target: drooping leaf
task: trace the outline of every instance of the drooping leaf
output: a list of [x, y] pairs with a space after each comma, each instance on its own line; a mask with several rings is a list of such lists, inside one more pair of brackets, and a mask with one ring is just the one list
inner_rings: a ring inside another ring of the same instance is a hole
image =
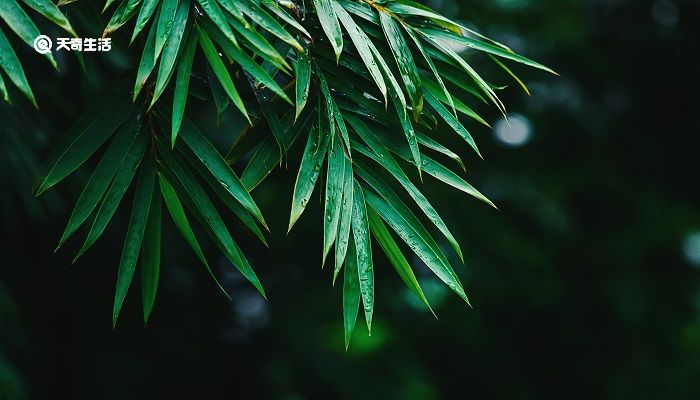
[[163, 92], [173, 73], [178, 56], [181, 50], [183, 37], [187, 26], [187, 20], [189, 12], [189, 0], [180, 0], [176, 13], [172, 22], [173, 27], [169, 32], [162, 54], [161, 60], [159, 66], [158, 76], [156, 80], [154, 91], [150, 105], [152, 107]]
[[99, 208], [84, 243], [75, 258], [73, 262], [79, 258], [102, 234], [114, 214], [133, 178], [144, 154], [148, 143], [148, 136], [144, 134], [140, 134], [136, 139], [129, 150], [128, 154], [121, 166]]
[[[199, 28], [197, 29], [200, 45], [213, 71], [227, 94], [236, 106], [250, 123], [250, 119], [242, 100], [236, 89], [229, 73], [214, 46], [211, 40], [205, 31]], [[205, 0], [198, 0], [201, 2]]]
[[295, 90], [296, 94], [295, 122], [297, 120], [305, 106], [308, 98], [311, 74], [311, 61], [308, 52], [308, 48], [303, 51], [297, 53], [296, 72]]
[[115, 135], [100, 161], [85, 186], [78, 200], [60, 240], [58, 246], [59, 247], [81, 226], [92, 212], [104, 195], [123, 162], [136, 136], [140, 130], [140, 122], [132, 121], [128, 121], [122, 125]]
[[196, 49], [197, 39], [196, 35], [190, 35], [184, 47], [178, 66], [178, 70], [174, 95], [172, 116], [171, 123], [171, 147], [174, 147], [177, 137], [184, 115], [187, 99], [192, 66]]
[[339, 60], [343, 47], [343, 38], [339, 22], [334, 9], [333, 0], [313, 0], [313, 2], [317, 17], [325, 34], [334, 50], [336, 56], [336, 60]]
[[155, 10], [157, 5], [159, 4], [160, 0], [144, 0], [142, 5], [139, 11], [132, 36], [131, 35], [130, 43], [132, 43], [138, 35], [143, 29], [149, 21]]
[[329, 141], [329, 135], [323, 132], [318, 133], [321, 128], [316, 126], [309, 134], [299, 170], [297, 176], [294, 191], [288, 231], [289, 231], [305, 209], [315, 186], [316, 181], [320, 173], [322, 163], [325, 157]]
[[189, 2], [186, 0], [162, 0], [156, 26], [156, 36], [154, 48], [155, 55], [155, 59], [158, 59], [167, 41], [171, 40], [170, 32], [174, 29], [180, 30], [180, 38], [185, 28], [185, 24], [178, 25], [178, 21], [175, 21], [177, 14], [180, 14], [180, 18], [183, 18], [182, 12], [177, 10], [185, 8], [184, 19], [186, 21], [189, 6]]
[[[0, 19], [6, 23], [27, 45], [33, 48], [34, 46], [34, 41], [40, 34], [39, 30], [23, 9], [19, 5], [16, 0], [0, 0]], [[44, 54], [44, 55], [51, 63], [54, 68], [57, 68], [57, 64], [51, 52]]]
[[417, 120], [423, 108], [422, 87], [417, 67], [414, 61], [410, 50], [404, 38], [398, 23], [387, 13], [379, 12], [380, 19], [385, 36], [390, 46], [393, 55], [396, 62], [402, 79], [412, 105], [414, 117]]
[[353, 189], [352, 222], [352, 227], [353, 237], [356, 248], [356, 254], [360, 291], [368, 330], [371, 335], [371, 325], [374, 306], [374, 275], [370, 236], [365, 200], [362, 188], [359, 183], [355, 180]]
[[347, 350], [349, 346], [359, 310], [360, 298], [360, 288], [356, 254], [354, 245], [351, 240], [348, 246], [348, 258], [343, 280], [343, 312], [345, 349]]
[[408, 262], [379, 216], [372, 208], [368, 208], [368, 219], [370, 228], [373, 236], [377, 241], [390, 262], [406, 285], [432, 312], [430, 305]]
[[425, 92], [425, 96], [426, 100], [430, 105], [442, 118], [448, 125], [470, 145], [479, 156], [483, 158], [472, 136], [456, 117], [436, 98], [429, 92]]
[[132, 210], [120, 260], [116, 288], [112, 319], [113, 327], [115, 327], [122, 306], [133, 277], [142, 242], [153, 194], [156, 170], [155, 162], [150, 154], [144, 164], [140, 169], [135, 192]]
[[[141, 283], [144, 323], [148, 323], [155, 301], [157, 292], [160, 273], [161, 253], [161, 214], [162, 202], [160, 192], [154, 189], [149, 210], [143, 238], [143, 243], [141, 251]], [[159, 184], [154, 181], [155, 186]]]
[[34, 187], [35, 195], [39, 195], [60, 181], [74, 171], [102, 145], [122, 123], [129, 116], [131, 109], [126, 82], [120, 79], [106, 89], [81, 116], [73, 126], [53, 149], [38, 171]]
[[335, 262], [333, 279], [333, 283], [342, 267], [343, 263], [347, 259], [348, 245], [350, 241], [350, 234], [352, 218], [353, 202], [353, 193], [354, 183], [352, 165], [351, 161], [346, 157], [344, 160], [345, 164], [344, 169], [342, 202], [341, 214], [337, 234], [335, 250]]
[[331, 146], [327, 166], [327, 171], [324, 212], [324, 237], [323, 246], [322, 265], [325, 264], [325, 260], [328, 253], [336, 238], [342, 210], [342, 202], [345, 172], [345, 156], [343, 146], [340, 140], [336, 140]]
[[78, 37], [68, 20], [65, 16], [51, 0], [23, 0], [23, 2], [48, 19], [65, 30], [73, 36]]
[[[28, 82], [21, 64], [2, 30], [0, 28], [0, 66], [5, 72], [16, 87], [30, 100], [34, 107], [38, 108], [36, 100]], [[9, 97], [5, 91], [4, 96], [7, 101]]]

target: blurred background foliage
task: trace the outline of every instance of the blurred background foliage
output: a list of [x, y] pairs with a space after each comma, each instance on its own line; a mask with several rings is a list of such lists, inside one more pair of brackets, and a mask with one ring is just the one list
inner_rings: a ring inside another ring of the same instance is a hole
[[[316, 201], [287, 238], [285, 228], [300, 149], [253, 193], [272, 228], [269, 251], [246, 233], [239, 239], [271, 298], [266, 303], [223, 258], [216, 269], [233, 300], [223, 297], [171, 227], [164, 231], [164, 260], [160, 290], [150, 325], [143, 330], [136, 296], [128, 298], [119, 328], [112, 332], [110, 314], [116, 267], [129, 210], [124, 208], [92, 252], [70, 267], [73, 250], [52, 253], [84, 176], [77, 176], [36, 200], [31, 197], [31, 177], [57, 137], [71, 125], [97, 90], [134, 62], [138, 52], [127, 50], [128, 37], [114, 36], [113, 52], [86, 56], [87, 77], [74, 58], [57, 59], [62, 71], [56, 72], [29, 48], [17, 51], [32, 64], [27, 73], [40, 105], [38, 112], [15, 92], [15, 106], [0, 105], [0, 172], [3, 181], [0, 286], [0, 399], [49, 398], [63, 393], [71, 398], [142, 398], [158, 395], [209, 397], [215, 393], [246, 398], [329, 398], [426, 399], [456, 397], [507, 398], [696, 398], [700, 392], [700, 145], [698, 55], [700, 4], [694, 0], [431, 0], [426, 3], [450, 17], [466, 21], [520, 53], [556, 69], [561, 78], [518, 68], [533, 95], [529, 97], [513, 85], [501, 95], [511, 114], [510, 126], [500, 119], [498, 111], [483, 109], [494, 129], [474, 128], [485, 162], [479, 161], [456, 138], [449, 146], [464, 149], [470, 181], [499, 205], [500, 212], [426, 178], [424, 188], [463, 247], [467, 265], [454, 261], [475, 309], [470, 310], [414, 259], [418, 276], [439, 318], [435, 319], [409, 294], [382, 255], [377, 257], [378, 293], [373, 334], [369, 338], [360, 323], [347, 354], [342, 343], [341, 291], [331, 289], [329, 271], [319, 272], [322, 209]], [[226, 118], [217, 126], [214, 105], [198, 103], [198, 125], [225, 147], [236, 130]], [[37, 20], [44, 34], [57, 28]], [[99, 37], [99, 33], [80, 31], [83, 37]], [[69, 16], [79, 26], [82, 15]]]

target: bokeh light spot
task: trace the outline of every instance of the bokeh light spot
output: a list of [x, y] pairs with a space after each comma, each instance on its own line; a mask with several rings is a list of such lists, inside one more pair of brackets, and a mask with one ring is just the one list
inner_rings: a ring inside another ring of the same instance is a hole
[[525, 116], [518, 114], [512, 114], [507, 121], [502, 117], [498, 120], [494, 126], [493, 132], [497, 140], [501, 143], [511, 147], [519, 147], [525, 145], [531, 138], [532, 134], [531, 123]]

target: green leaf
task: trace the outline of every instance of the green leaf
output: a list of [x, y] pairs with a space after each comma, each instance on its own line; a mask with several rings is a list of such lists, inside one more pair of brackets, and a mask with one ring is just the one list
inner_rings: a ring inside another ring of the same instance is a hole
[[213, 146], [195, 126], [189, 120], [185, 120], [181, 130], [181, 137], [188, 146], [224, 189], [234, 198], [264, 226], [267, 226], [261, 212], [248, 192], [244, 187], [239, 179], [219, 153]]
[[207, 29], [208, 32], [213, 38], [223, 49], [225, 54], [232, 58], [235, 61], [248, 73], [263, 84], [269, 89], [275, 93], [288, 103], [293, 104], [284, 91], [270, 75], [259, 65], [246, 54], [226, 41], [216, 29]]
[[137, 77], [132, 98], [133, 102], [135, 101], [144, 86], [155, 66], [156, 61], [155, 52], [156, 25], [155, 24], [151, 26], [142, 54], [137, 73]]
[[336, 60], [339, 60], [343, 47], [343, 42], [342, 33], [338, 19], [338, 17], [334, 10], [334, 0], [313, 0], [315, 11], [322, 28], [335, 52]]
[[[199, 28], [197, 30], [199, 37], [200, 45], [213, 71], [227, 94], [236, 106], [250, 123], [250, 119], [243, 103], [234, 85], [230, 75], [214, 46], [214, 45], [205, 31]], [[201, 2], [205, 0], [198, 0]]]
[[367, 36], [346, 11], [338, 3], [334, 2], [333, 5], [336, 14], [348, 33], [355, 47], [373, 79], [377, 85], [384, 98], [384, 102], [387, 103], [387, 88], [384, 79], [370, 48], [371, 42]]
[[369, 225], [373, 236], [377, 241], [388, 259], [408, 288], [434, 313], [417, 280], [408, 262], [379, 216], [372, 208], [368, 208], [368, 215]]
[[454, 160], [462, 169], [464, 171], [466, 170], [465, 166], [460, 156], [455, 153], [450, 149], [427, 136], [419, 133], [418, 138], [419, 143], [450, 158]]
[[104, 195], [123, 162], [135, 138], [138, 134], [140, 130], [140, 126], [134, 121], [127, 121], [121, 127], [114, 137], [84, 188], [71, 215], [67, 225], [57, 247], [61, 247], [66, 240], [81, 226], [92, 212]]
[[265, 293], [258, 278], [238, 246], [231, 236], [220, 215], [204, 190], [199, 184], [191, 172], [185, 169], [182, 164], [166, 145], [157, 137], [156, 144], [159, 151], [160, 158], [165, 166], [171, 170], [174, 177], [188, 195], [193, 205], [191, 209], [217, 245], [231, 262], [254, 287], [265, 297]]
[[143, 309], [144, 323], [148, 322], [156, 297], [159, 279], [161, 256], [161, 211], [162, 207], [161, 194], [154, 189], [144, 233], [141, 254], [142, 265], [141, 270], [141, 282]]
[[297, 53], [296, 72], [295, 90], [296, 94], [295, 122], [297, 120], [306, 104], [308, 98], [311, 74], [311, 64], [308, 47], [305, 50]]
[[262, 57], [271, 62], [279, 69], [288, 71], [291, 68], [284, 58], [267, 39], [248, 24], [247, 27], [233, 17], [227, 19], [231, 26], [242, 36], [243, 36], [250, 45], [251, 49]]
[[478, 40], [461, 35], [456, 34], [453, 32], [431, 28], [422, 28], [420, 30], [432, 38], [441, 38], [448, 41], [456, 42], [468, 47], [497, 56], [511, 60], [528, 66], [555, 74], [557, 73], [545, 66], [513, 52], [507, 50], [502, 47], [497, 46]]
[[189, 222], [182, 205], [173, 187], [162, 173], [158, 173], [159, 178], [161, 193], [171, 216], [176, 226], [186, 241], [193, 250], [219, 288], [226, 293], [211, 269], [203, 253]]
[[360, 289], [366, 321], [369, 332], [371, 336], [371, 325], [374, 306], [374, 276], [371, 247], [370, 235], [364, 194], [360, 185], [355, 179], [353, 190], [353, 195], [352, 228], [354, 242], [356, 246], [357, 264]]
[[[186, 25], [180, 21], [176, 21], [176, 18], [184, 19], [186, 21], [189, 10], [189, 2], [186, 0], [162, 0], [159, 14], [156, 26], [156, 38], [154, 47], [155, 57], [157, 60], [167, 41], [172, 40], [170, 32], [174, 29], [180, 30], [180, 39]], [[184, 16], [182, 11], [184, 8]]]
[[163, 50], [153, 96], [151, 100], [150, 107], [152, 107], [163, 92], [173, 73], [180, 49], [182, 44], [182, 40], [187, 26], [187, 20], [189, 12], [189, 0], [181, 0], [178, 7], [173, 22], [172, 20], [173, 27], [170, 31], [167, 41]]
[[463, 257], [459, 244], [451, 233], [442, 219], [429, 201], [415, 185], [409, 179], [389, 152], [362, 123], [353, 119], [349, 120], [355, 129], [372, 151], [372, 153], [361, 147], [355, 149], [384, 167], [404, 188], [433, 224], [437, 227], [450, 243], [462, 261]]
[[171, 123], [171, 147], [174, 147], [183, 118], [187, 99], [192, 66], [196, 49], [197, 39], [196, 35], [190, 35], [184, 47], [179, 63], [173, 102], [173, 109]]
[[134, 30], [131, 38], [130, 42], [131, 44], [142, 30], [143, 30], [153, 14], [155, 10], [157, 5], [159, 4], [159, 0], [144, 0], [137, 17]]
[[430, 105], [443, 119], [447, 124], [469, 144], [482, 159], [483, 159], [472, 136], [456, 117], [436, 98], [428, 90], [425, 94], [426, 100]]
[[[277, 144], [277, 138], [270, 135], [256, 148], [241, 177], [241, 181], [247, 190], [251, 191], [261, 183], [270, 172], [282, 159], [282, 152], [280, 148]], [[294, 124], [291, 117], [284, 120], [288, 128], [282, 132], [279, 138], [284, 148], [289, 148], [301, 132], [308, 124], [315, 109], [307, 109], [302, 114], [301, 119]]]
[[[0, 66], [7, 74], [10, 79], [17, 88], [30, 100], [34, 107], [38, 108], [36, 100], [26, 77], [20, 62], [3, 32], [0, 28]], [[10, 100], [6, 92], [4, 94], [5, 100]]]
[[325, 260], [328, 253], [336, 238], [338, 230], [341, 214], [346, 161], [343, 146], [340, 140], [336, 140], [331, 146], [331, 150], [328, 158], [324, 213], [324, 239], [322, 261], [322, 265], [325, 264]]
[[383, 199], [368, 190], [366, 197], [368, 203], [381, 217], [434, 273], [440, 279], [452, 290], [458, 294], [465, 302], [469, 303], [458, 277], [433, 239], [406, 206], [391, 192], [382, 192]]
[[9, 102], [9, 94], [5, 85], [4, 80], [2, 76], [2, 74], [0, 74], [0, 95], [1, 93], [4, 100], [4, 101]]
[[293, 47], [299, 52], [303, 51], [303, 47], [298, 42], [290, 33], [286, 31], [284, 27], [268, 13], [261, 8], [259, 6], [248, 0], [238, 0], [236, 4], [241, 10], [245, 14], [254, 22], [280, 39]]
[[[354, 184], [352, 163], [346, 156], [344, 159], [345, 164], [343, 182], [343, 192], [341, 213], [335, 248], [335, 262], [333, 283], [341, 269], [347, 253], [350, 240], [350, 234], [352, 218], [353, 190]], [[350, 256], [348, 260], [355, 256]]]
[[150, 154], [145, 163], [140, 169], [136, 187], [131, 215], [123, 247], [118, 273], [112, 319], [113, 327], [115, 327], [122, 306], [133, 277], [144, 234], [146, 224], [148, 217], [154, 187], [156, 170], [155, 162]]
[[58, 8], [54, 3], [49, 0], [23, 0], [25, 4], [26, 4], [45, 17], [68, 32], [74, 37], [78, 37], [70, 23], [63, 13]]
[[451, 106], [455, 110], [459, 111], [464, 114], [468, 116], [478, 122], [488, 127], [491, 127], [485, 120], [469, 107], [465, 104], [458, 98], [454, 98], [450, 97], [449, 99], [445, 97], [445, 93], [438, 88], [434, 83], [427, 79], [423, 81], [424, 88], [442, 102]]
[[453, 99], [445, 85], [440, 73], [439, 73], [430, 56], [424, 48], [419, 39], [413, 32], [412, 29], [404, 24], [402, 24], [406, 32], [420, 52], [432, 72], [444, 94], [444, 96], [455, 114], [454, 108]]
[[325, 157], [330, 136], [322, 133], [319, 135], [313, 131], [322, 129], [316, 125], [309, 134], [299, 170], [296, 180], [292, 202], [288, 231], [290, 231], [294, 224], [301, 215], [305, 209], [312, 193], [321, 170], [321, 166]]
[[131, 182], [134, 176], [144, 154], [148, 143], [148, 135], [144, 134], [137, 136], [112, 183], [99, 208], [84, 243], [73, 261], [74, 262], [99, 238], [108, 224], [115, 212]]
[[130, 115], [131, 103], [128, 98], [128, 89], [124, 80], [119, 80], [102, 93], [81, 116], [73, 126], [53, 149], [38, 171], [35, 182], [34, 191], [37, 196], [57, 183], [74, 171], [100, 147], [124, 121]]
[[140, 4], [141, 0], [124, 0], [117, 9], [112, 17], [108, 23], [103, 33], [103, 36], [106, 36], [115, 31], [127, 22], [135, 14], [137, 10], [137, 6]]
[[[30, 18], [15, 0], [0, 0], [0, 19], [6, 23], [27, 45], [33, 48], [34, 46], [34, 41], [40, 34], [39, 30]], [[56, 62], [50, 51], [44, 55], [51, 63], [54, 68], [58, 68]]]
[[349, 255], [344, 275], [343, 292], [343, 312], [345, 349], [348, 349], [356, 321], [359, 310], [360, 298], [360, 290], [358, 270], [354, 244], [350, 241], [348, 253]]
[[411, 102], [415, 121], [421, 113], [423, 105], [422, 90], [421, 80], [419, 76], [417, 67], [414, 61], [410, 50], [404, 38], [398, 23], [388, 14], [384, 12], [379, 12], [380, 19], [385, 36], [389, 44]]
[[[207, 14], [215, 25], [219, 28], [224, 35], [234, 46], [238, 47], [238, 43], [232, 30], [226, 19], [225, 15], [221, 9], [218, 5], [216, 1], [208, 0], [197, 0]], [[200, 32], [202, 31], [198, 29]]]
[[299, 31], [304, 34], [307, 38], [311, 39], [311, 36], [308, 31], [291, 16], [287, 12], [280, 8], [275, 0], [263, 0], [264, 5], [271, 11], [279, 18]]

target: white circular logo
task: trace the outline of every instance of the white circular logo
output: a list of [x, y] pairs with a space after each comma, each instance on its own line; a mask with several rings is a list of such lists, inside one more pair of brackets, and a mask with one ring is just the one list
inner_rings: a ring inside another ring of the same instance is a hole
[[39, 35], [33, 42], [34, 48], [38, 53], [43, 54], [51, 53], [52, 43], [51, 39], [45, 35]]

